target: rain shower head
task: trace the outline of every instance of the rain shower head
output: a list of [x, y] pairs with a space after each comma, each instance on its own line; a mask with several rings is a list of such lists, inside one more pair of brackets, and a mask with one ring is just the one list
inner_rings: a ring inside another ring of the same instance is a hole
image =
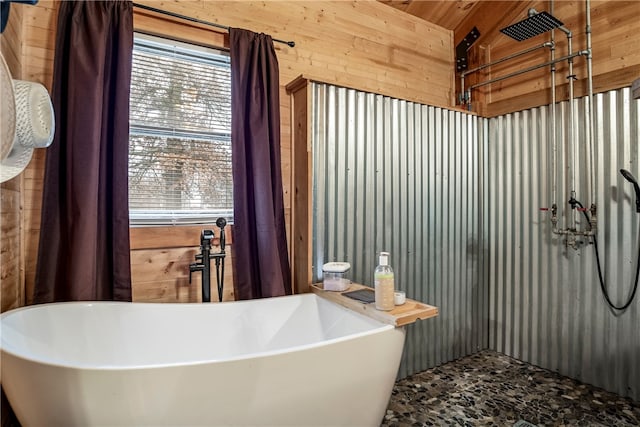
[[504, 28], [499, 31], [504, 34], [518, 41], [522, 41], [546, 32], [559, 27], [563, 26], [563, 22], [548, 13], [544, 11], [538, 13], [532, 14], [528, 18]]

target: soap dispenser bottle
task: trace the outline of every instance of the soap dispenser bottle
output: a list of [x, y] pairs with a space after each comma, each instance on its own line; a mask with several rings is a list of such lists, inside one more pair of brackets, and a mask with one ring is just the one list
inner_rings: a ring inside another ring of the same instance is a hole
[[387, 252], [380, 252], [379, 257], [379, 264], [376, 268], [374, 274], [375, 304], [376, 309], [380, 310], [389, 311], [394, 308], [394, 273], [392, 269], [389, 265], [389, 260], [390, 254]]

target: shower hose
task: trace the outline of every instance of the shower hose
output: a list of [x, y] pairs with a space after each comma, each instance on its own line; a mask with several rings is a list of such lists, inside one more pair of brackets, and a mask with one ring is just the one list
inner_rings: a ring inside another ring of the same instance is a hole
[[[636, 264], [636, 270], [633, 290], [627, 302], [620, 306], [615, 305], [611, 300], [604, 282], [598, 248], [597, 237], [594, 233], [593, 237], [594, 247], [597, 265], [599, 280], [601, 289], [607, 303], [610, 307], [616, 310], [623, 311], [629, 307], [634, 299], [638, 286], [638, 281], [640, 274], [640, 228], [639, 226], [638, 247], [638, 254]], [[582, 212], [587, 220], [587, 223], [590, 224], [590, 219], [583, 205], [578, 201], [575, 203], [582, 208]]]

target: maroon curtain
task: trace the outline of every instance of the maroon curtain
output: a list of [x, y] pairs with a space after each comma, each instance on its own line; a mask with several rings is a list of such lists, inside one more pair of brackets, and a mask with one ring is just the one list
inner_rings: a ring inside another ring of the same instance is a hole
[[76, 300], [131, 300], [128, 194], [128, 145], [129, 97], [133, 40], [133, 25], [132, 3], [123, 1], [60, 1], [57, 31], [52, 99], [56, 116], [56, 135], [52, 146], [47, 149], [40, 237], [34, 299], [35, 303]]
[[250, 299], [291, 294], [291, 283], [285, 224], [281, 168], [280, 137], [279, 68], [271, 36], [240, 29], [231, 28], [229, 32], [232, 88], [232, 153], [234, 205], [233, 247], [234, 257], [234, 286], [237, 299]]

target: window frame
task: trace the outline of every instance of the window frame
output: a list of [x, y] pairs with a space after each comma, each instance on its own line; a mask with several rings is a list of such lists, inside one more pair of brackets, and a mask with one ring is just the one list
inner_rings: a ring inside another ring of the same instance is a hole
[[[233, 224], [233, 207], [205, 210], [173, 210], [151, 209], [140, 210], [134, 209], [129, 211], [129, 222], [131, 227], [161, 227], [181, 225], [190, 226], [204, 224], [213, 224], [220, 217], [224, 217], [229, 225]], [[148, 43], [166, 45], [161, 47], [167, 50], [177, 47], [191, 51], [197, 54], [197, 52], [212, 53], [226, 57], [230, 68], [230, 61], [228, 49], [208, 45], [206, 46], [190, 40], [184, 41], [168, 36], [148, 33], [135, 28], [134, 33], [134, 47], [136, 39], [141, 39]], [[197, 132], [166, 132], [153, 126], [135, 125], [130, 125], [130, 136], [134, 133], [138, 135], [153, 134], [157, 136], [172, 137], [198, 137]], [[226, 133], [212, 130], [211, 134], [227, 135]], [[227, 136], [231, 138], [231, 128]], [[206, 62], [212, 62], [208, 58]]]

